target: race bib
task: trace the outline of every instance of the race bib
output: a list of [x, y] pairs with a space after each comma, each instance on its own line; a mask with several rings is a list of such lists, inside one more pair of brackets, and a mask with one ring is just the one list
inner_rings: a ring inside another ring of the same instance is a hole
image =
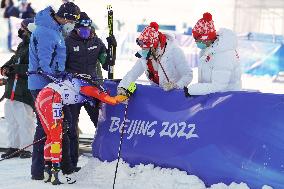
[[61, 119], [63, 118], [63, 114], [62, 109], [63, 105], [60, 103], [54, 103], [52, 104], [53, 114], [53, 119], [56, 120]]

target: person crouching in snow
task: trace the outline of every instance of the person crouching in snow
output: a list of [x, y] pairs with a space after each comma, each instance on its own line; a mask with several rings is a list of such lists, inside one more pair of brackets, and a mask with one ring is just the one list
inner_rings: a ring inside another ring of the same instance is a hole
[[30, 35], [34, 28], [32, 26], [34, 21], [31, 17], [30, 19], [26, 19], [21, 22], [21, 27], [18, 31], [18, 35], [23, 41], [18, 45], [17, 50], [10, 60], [1, 67], [1, 75], [9, 77], [5, 86], [5, 92], [4, 97], [7, 99], [4, 106], [4, 111], [6, 120], [8, 124], [7, 131], [7, 145], [9, 148], [7, 152], [1, 155], [1, 158], [9, 158], [16, 157], [20, 156], [20, 158], [31, 158], [31, 153], [29, 150], [18, 153], [13, 153], [26, 146], [32, 143], [35, 127], [34, 121], [35, 117], [33, 109], [34, 106], [33, 99], [29, 90], [28, 89], [28, 79], [26, 73], [28, 69], [29, 59], [29, 47]]
[[214, 27], [214, 23], [212, 19], [212, 15], [209, 13], [204, 13], [202, 18], [197, 22], [192, 31], [193, 36], [197, 45], [197, 47], [201, 49], [199, 61], [198, 72], [198, 84], [193, 84], [188, 87], [188, 91], [189, 95], [203, 95], [211, 93], [229, 91], [237, 91], [241, 89], [241, 70], [238, 53], [236, 49], [237, 47], [237, 37], [234, 32], [228, 29], [220, 29], [217, 33]]
[[166, 91], [174, 89], [182, 89], [189, 84], [192, 80], [192, 71], [189, 64], [186, 60], [185, 56], [183, 52], [176, 43], [174, 38], [170, 35], [164, 34], [158, 31], [159, 25], [155, 22], [151, 22], [149, 26], [145, 27], [145, 28], [137, 39], [136, 42], [142, 49], [135, 55], [139, 58], [135, 64], [132, 68], [124, 77], [121, 81], [118, 86], [118, 94], [125, 94], [126, 88], [130, 83], [135, 81], [140, 76], [145, 72], [151, 84], [159, 86]]
[[[55, 82], [49, 84], [40, 91], [36, 99], [35, 106], [45, 133], [46, 135], [46, 141], [44, 147], [44, 158], [45, 162], [44, 177], [44, 182], [50, 182], [54, 185], [62, 184], [59, 178], [58, 174], [60, 171], [60, 166], [62, 155], [61, 156], [62, 148], [62, 135], [66, 134], [62, 132], [63, 117], [62, 108], [63, 106], [73, 104], [89, 102], [90, 103], [95, 103], [97, 99], [108, 104], [115, 105], [125, 100], [126, 97], [119, 95], [114, 97], [110, 97], [106, 92], [102, 91], [99, 87], [94, 84], [88, 79], [86, 81], [85, 75], [82, 77], [78, 75], [74, 76], [73, 74], [65, 74], [66, 79], [64, 80], [58, 79], [51, 75], [44, 73], [40, 73], [44, 76], [49, 78]], [[72, 179], [73, 175], [66, 175], [67, 183], [71, 184], [75, 182], [74, 178]]]

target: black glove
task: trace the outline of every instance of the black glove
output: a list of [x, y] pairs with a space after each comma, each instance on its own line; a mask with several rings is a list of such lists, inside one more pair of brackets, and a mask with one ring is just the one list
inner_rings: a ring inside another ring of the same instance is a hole
[[188, 89], [187, 87], [182, 88], [184, 89], [184, 93], [186, 98], [192, 97], [193, 96], [189, 94]]
[[111, 62], [110, 57], [110, 53], [108, 51], [108, 49], [106, 53], [107, 53], [106, 59], [104, 64], [102, 64], [102, 68], [106, 71], [108, 71], [109, 70], [110, 60]]
[[106, 38], [106, 39], [109, 45], [115, 47], [117, 47], [117, 43], [116, 39], [114, 35], [112, 35]]
[[13, 75], [11, 74], [16, 74], [14, 72], [14, 68], [10, 66], [2, 66], [0, 70], [1, 75], [3, 76], [7, 76], [8, 77]]

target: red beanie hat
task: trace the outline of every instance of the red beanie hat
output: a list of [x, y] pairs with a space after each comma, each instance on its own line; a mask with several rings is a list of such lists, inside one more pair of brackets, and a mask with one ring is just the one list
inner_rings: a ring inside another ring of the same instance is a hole
[[137, 39], [136, 41], [138, 45], [142, 48], [148, 48], [152, 47], [157, 48], [159, 43], [159, 36], [160, 32], [158, 31], [159, 27], [159, 25], [155, 22], [151, 22], [149, 26], [145, 27], [143, 31], [142, 31], [140, 35]]
[[192, 31], [193, 37], [196, 39], [204, 41], [210, 40], [214, 40], [216, 37], [216, 31], [214, 25], [214, 23], [212, 19], [212, 15], [209, 13], [207, 12], [203, 14], [203, 18], [200, 19], [195, 25]]

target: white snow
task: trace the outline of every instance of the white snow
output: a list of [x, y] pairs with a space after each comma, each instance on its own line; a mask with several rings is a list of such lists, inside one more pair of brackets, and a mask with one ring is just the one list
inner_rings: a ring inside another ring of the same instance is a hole
[[[26, 160], [18, 159], [20, 158], [6, 160], [1, 163], [0, 189], [15, 189], [20, 188], [39, 189], [62, 188], [75, 189], [79, 188], [90, 189], [108, 189], [112, 188], [114, 176], [116, 161], [110, 162], [102, 162], [96, 158], [81, 156], [79, 160], [80, 164], [83, 168], [76, 174], [77, 182], [72, 185], [65, 184], [58, 186], [53, 186], [49, 183], [45, 183], [42, 181], [34, 181], [30, 179], [30, 173], [29, 175], [31, 161], [30, 159]], [[245, 183], [231, 183], [229, 186], [222, 183], [215, 184], [208, 188], [206, 188], [204, 182], [194, 175], [189, 175], [184, 172], [177, 169], [167, 169], [153, 166], [152, 164], [146, 165], [139, 164], [131, 169], [128, 164], [124, 162], [120, 162], [118, 169], [117, 177], [115, 187], [117, 189], [161, 189], [159, 188], [168, 189], [250, 189]], [[272, 189], [270, 186], [263, 186], [262, 189]]]

